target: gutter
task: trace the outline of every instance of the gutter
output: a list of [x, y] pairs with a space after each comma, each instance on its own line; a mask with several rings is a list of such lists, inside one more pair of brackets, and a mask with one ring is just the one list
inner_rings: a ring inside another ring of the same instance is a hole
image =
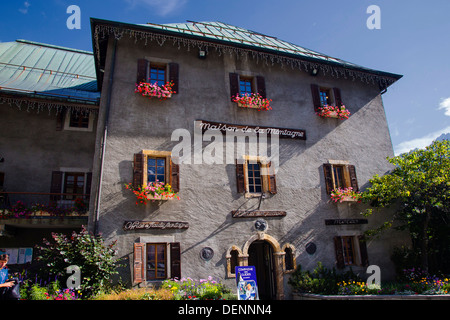
[[104, 162], [106, 147], [106, 143], [108, 131], [109, 118], [111, 101], [112, 93], [112, 89], [115, 66], [117, 47], [117, 39], [114, 39], [110, 70], [108, 82], [108, 93], [106, 105], [104, 125], [104, 129], [102, 141], [101, 152], [101, 157], [98, 182], [96, 202], [94, 221], [94, 234], [98, 236], [98, 229], [100, 209], [100, 202], [102, 191], [102, 183]]

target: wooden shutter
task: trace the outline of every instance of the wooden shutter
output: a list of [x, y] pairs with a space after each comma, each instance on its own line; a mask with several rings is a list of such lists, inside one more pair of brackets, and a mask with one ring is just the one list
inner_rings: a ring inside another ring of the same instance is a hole
[[[180, 180], [179, 165], [178, 163], [174, 163], [180, 158], [176, 158], [172, 157], [170, 160], [170, 175], [169, 180], [170, 178], [170, 184], [172, 187], [173, 192], [179, 192], [180, 188]], [[175, 159], [175, 162], [172, 160]]]
[[90, 172], [86, 174], [86, 186], [85, 193], [88, 200], [90, 197], [91, 190], [92, 178], [92, 172]]
[[364, 236], [358, 236], [359, 245], [360, 251], [361, 265], [365, 267], [369, 266], [368, 256], [367, 249], [366, 241]]
[[239, 164], [236, 159], [236, 169], [237, 187], [237, 192], [240, 193], [245, 193], [245, 183], [244, 168], [244, 164]]
[[276, 179], [275, 173], [271, 171], [274, 171], [272, 167], [271, 169], [272, 163], [273, 162], [269, 162], [268, 166], [268, 170], [269, 174], [268, 177], [268, 182], [269, 184], [268, 189], [269, 193], [274, 194], [278, 193], [277, 192]]
[[266, 97], [266, 91], [265, 78], [262, 76], [257, 76], [256, 78], [257, 90], [257, 94], [258, 92], [261, 96], [261, 97], [265, 99]]
[[352, 186], [353, 190], [354, 191], [358, 191], [358, 182], [357, 182], [355, 166], [353, 165], [347, 165], [350, 179], [351, 188]]
[[141, 82], [148, 82], [147, 75], [147, 71], [148, 61], [145, 59], [138, 59], [137, 68], [137, 76], [136, 83], [138, 84]]
[[230, 92], [232, 102], [233, 100], [233, 99], [236, 95], [240, 93], [239, 84], [239, 75], [236, 73], [231, 73], [229, 74], [230, 84]]
[[341, 237], [337, 236], [335, 238], [334, 236], [334, 241], [336, 260], [336, 267], [339, 269], [343, 269], [345, 266], [343, 253], [342, 242]]
[[144, 167], [145, 155], [140, 153], [136, 153], [138, 154], [134, 154], [133, 169], [133, 187], [136, 188], [140, 188], [144, 183]]
[[335, 101], [336, 106], [341, 106], [342, 104], [341, 93], [339, 88], [333, 88], [334, 99]]
[[319, 107], [321, 107], [319, 90], [319, 86], [315, 84], [311, 84], [311, 90], [313, 103], [314, 109], [317, 113]]
[[181, 252], [180, 243], [178, 242], [173, 242], [175, 243], [170, 243], [170, 258], [171, 278], [176, 278], [180, 279], [181, 277]]
[[[51, 178], [51, 182], [50, 193], [53, 193], [60, 194], [62, 190], [63, 176], [63, 172], [59, 171], [53, 171], [52, 174]], [[59, 195], [50, 195], [50, 201], [53, 202], [60, 200], [61, 200], [61, 196]]]
[[173, 63], [169, 63], [169, 82], [173, 82], [174, 84], [174, 86], [172, 88], [174, 92], [173, 93], [175, 94], [179, 92], [179, 64], [177, 63], [171, 62]]
[[145, 243], [134, 243], [134, 260], [133, 264], [134, 276], [133, 283], [136, 284], [144, 282], [146, 280], [145, 259]]
[[323, 166], [325, 180], [326, 190], [327, 194], [331, 194], [331, 193], [334, 188], [334, 186], [332, 174], [332, 165], [327, 163], [326, 162]]

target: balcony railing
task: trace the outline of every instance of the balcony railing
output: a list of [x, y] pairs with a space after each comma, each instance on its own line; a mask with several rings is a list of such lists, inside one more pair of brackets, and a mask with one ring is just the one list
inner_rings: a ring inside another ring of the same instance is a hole
[[87, 216], [89, 205], [89, 194], [55, 193], [27, 192], [0, 192], [0, 219], [14, 219], [40, 217], [46, 216], [53, 217], [83, 216]]

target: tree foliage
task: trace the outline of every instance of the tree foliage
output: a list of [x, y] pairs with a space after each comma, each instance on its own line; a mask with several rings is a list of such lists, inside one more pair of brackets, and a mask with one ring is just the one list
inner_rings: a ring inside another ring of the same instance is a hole
[[[424, 149], [417, 149], [392, 158], [388, 158], [389, 162], [395, 166], [393, 170], [387, 174], [382, 176], [376, 175], [370, 180], [371, 186], [361, 193], [361, 199], [376, 208], [395, 207], [395, 213], [391, 220], [385, 222], [383, 226], [379, 228], [377, 232], [393, 226], [394, 222], [401, 222], [401, 226], [409, 231], [412, 240], [413, 248], [420, 256], [422, 267], [427, 270], [430, 262], [434, 269], [450, 269], [450, 263], [450, 144], [448, 140], [434, 142]], [[368, 209], [366, 215], [374, 214], [374, 209]]]

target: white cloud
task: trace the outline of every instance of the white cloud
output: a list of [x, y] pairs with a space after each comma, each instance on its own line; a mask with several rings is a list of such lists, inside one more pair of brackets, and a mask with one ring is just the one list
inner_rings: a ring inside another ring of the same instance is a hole
[[30, 2], [26, 1], [25, 0], [23, 7], [24, 5], [24, 8], [20, 8], [19, 11], [20, 12], [24, 14], [27, 14], [28, 13], [28, 9], [31, 5]]
[[169, 14], [182, 7], [188, 1], [186, 0], [126, 0], [131, 6], [131, 8], [135, 8], [136, 4], [137, 5], [141, 8], [141, 6], [151, 7], [151, 8], [156, 10], [157, 14], [161, 16], [165, 16]]
[[439, 105], [439, 109], [444, 109], [445, 111], [445, 113], [444, 113], [446, 116], [450, 116], [450, 96], [449, 98], [443, 99], [442, 100]]
[[450, 133], [450, 126], [448, 126], [448, 127], [426, 135], [420, 138], [418, 138], [403, 142], [394, 147], [395, 155], [399, 155], [402, 153], [408, 152], [417, 148], [422, 149], [429, 145], [437, 138], [441, 135], [446, 133]]

